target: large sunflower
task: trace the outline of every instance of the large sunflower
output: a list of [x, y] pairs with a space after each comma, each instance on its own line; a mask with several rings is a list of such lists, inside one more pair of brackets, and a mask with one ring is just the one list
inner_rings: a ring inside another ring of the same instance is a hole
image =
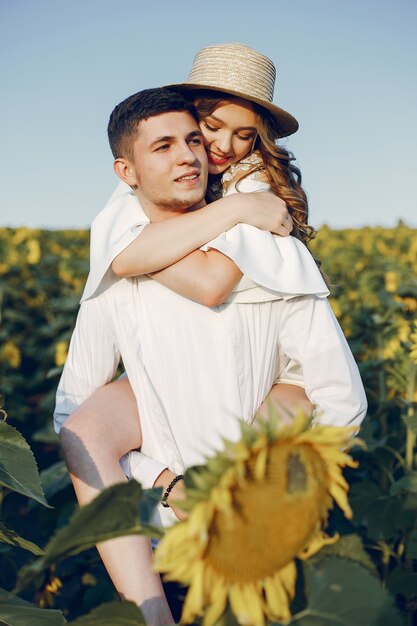
[[280, 427], [277, 419], [260, 422], [256, 428], [242, 426], [242, 439], [237, 443], [225, 442], [225, 450], [209, 460], [206, 465], [187, 473], [187, 497], [185, 508], [190, 511], [189, 518], [169, 530], [156, 550], [155, 559], [157, 570], [165, 574], [166, 580], [175, 580], [189, 587], [183, 609], [182, 622], [187, 624], [204, 613], [203, 626], [213, 626], [226, 608], [227, 600], [240, 625], [263, 626], [265, 617], [272, 621], [284, 621], [290, 618], [289, 604], [294, 596], [296, 576], [295, 558], [305, 559], [336, 539], [328, 537], [323, 530], [334, 499], [349, 519], [352, 514], [347, 498], [348, 485], [341, 472], [344, 466], [356, 467], [356, 463], [344, 451], [349, 445], [352, 429], [317, 425], [311, 429], [309, 421], [300, 413], [291, 426]]

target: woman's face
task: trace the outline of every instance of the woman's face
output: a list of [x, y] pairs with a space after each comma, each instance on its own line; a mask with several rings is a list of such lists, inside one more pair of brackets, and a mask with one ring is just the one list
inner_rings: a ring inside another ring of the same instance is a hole
[[257, 135], [256, 124], [256, 115], [251, 104], [247, 101], [236, 98], [230, 102], [226, 101], [219, 106], [207, 117], [201, 119], [200, 124], [208, 157], [209, 174], [214, 175], [222, 173], [231, 165], [239, 161], [248, 154], [251, 150]]

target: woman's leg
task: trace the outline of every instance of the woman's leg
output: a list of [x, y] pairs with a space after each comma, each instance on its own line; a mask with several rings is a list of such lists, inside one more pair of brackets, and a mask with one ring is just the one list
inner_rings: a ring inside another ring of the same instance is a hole
[[273, 385], [270, 392], [262, 404], [257, 415], [267, 418], [269, 414], [269, 407], [274, 406], [285, 422], [289, 422], [297, 411], [301, 409], [309, 415], [312, 413], [314, 407], [307, 397], [303, 388], [297, 385], [280, 383]]
[[141, 447], [142, 437], [136, 400], [127, 378], [122, 378], [99, 389], [78, 408], [67, 420], [61, 430], [60, 437], [66, 460], [80, 505], [85, 504], [91, 500], [104, 488], [126, 479], [119, 462], [120, 458], [132, 449]]
[[[60, 433], [61, 442], [72, 481], [80, 505], [87, 504], [106, 487], [127, 480], [119, 462], [120, 458], [132, 449], [140, 446], [142, 442], [140, 423], [136, 400], [127, 377], [105, 386], [96, 392], [68, 418]], [[142, 610], [149, 625], [160, 626], [174, 623], [162, 586], [159, 575], [152, 570], [152, 553], [149, 538], [140, 536], [129, 536], [106, 541], [97, 546], [104, 564], [116, 588], [123, 598], [136, 602]], [[166, 469], [158, 479], [163, 487], [172, 480], [173, 474]]]

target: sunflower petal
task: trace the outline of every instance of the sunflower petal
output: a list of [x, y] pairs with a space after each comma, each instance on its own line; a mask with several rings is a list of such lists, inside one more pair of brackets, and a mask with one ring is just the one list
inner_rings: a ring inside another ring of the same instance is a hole
[[205, 567], [204, 563], [201, 561], [195, 565], [193, 578], [184, 602], [182, 614], [182, 621], [187, 624], [192, 622], [197, 615], [201, 615], [205, 604], [204, 583], [204, 571]]
[[281, 582], [286, 590], [288, 595], [291, 599], [294, 597], [295, 593], [296, 578], [297, 574], [296, 565], [294, 561], [292, 561], [288, 564], [278, 572], [275, 575], [280, 577]]
[[211, 587], [209, 597], [209, 604], [205, 612], [203, 622], [203, 626], [211, 626], [216, 623], [226, 608], [227, 596], [227, 590], [225, 581], [218, 576], [213, 576], [213, 584]]
[[238, 621], [243, 626], [264, 626], [264, 614], [260, 595], [257, 591], [255, 585], [245, 584], [247, 585], [233, 585], [230, 587], [229, 594], [230, 602], [232, 610]]
[[291, 616], [289, 608], [289, 597], [281, 579], [279, 571], [275, 576], [267, 578], [264, 583], [267, 611], [269, 618], [275, 621], [284, 621], [290, 618]]
[[305, 548], [298, 556], [301, 560], [306, 560], [321, 550], [324, 546], [328, 545], [332, 545], [337, 542], [339, 538], [339, 534], [335, 534], [335, 535], [331, 537], [326, 534], [323, 530], [320, 534], [316, 534], [313, 538]]
[[255, 478], [258, 482], [264, 479], [266, 470], [268, 454], [268, 449], [265, 447], [260, 449], [256, 458], [255, 465]]

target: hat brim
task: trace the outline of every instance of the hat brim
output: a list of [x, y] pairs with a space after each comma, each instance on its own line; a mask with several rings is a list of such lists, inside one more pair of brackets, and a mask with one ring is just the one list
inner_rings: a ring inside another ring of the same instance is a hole
[[260, 99], [234, 90], [202, 84], [191, 83], [168, 84], [165, 88], [172, 88], [178, 90], [190, 91], [192, 90], [197, 91], [208, 90], [223, 93], [244, 99], [253, 102], [266, 109], [272, 114], [277, 124], [277, 137], [281, 138], [289, 136], [295, 133], [299, 127], [298, 121], [288, 112], [272, 103]]

